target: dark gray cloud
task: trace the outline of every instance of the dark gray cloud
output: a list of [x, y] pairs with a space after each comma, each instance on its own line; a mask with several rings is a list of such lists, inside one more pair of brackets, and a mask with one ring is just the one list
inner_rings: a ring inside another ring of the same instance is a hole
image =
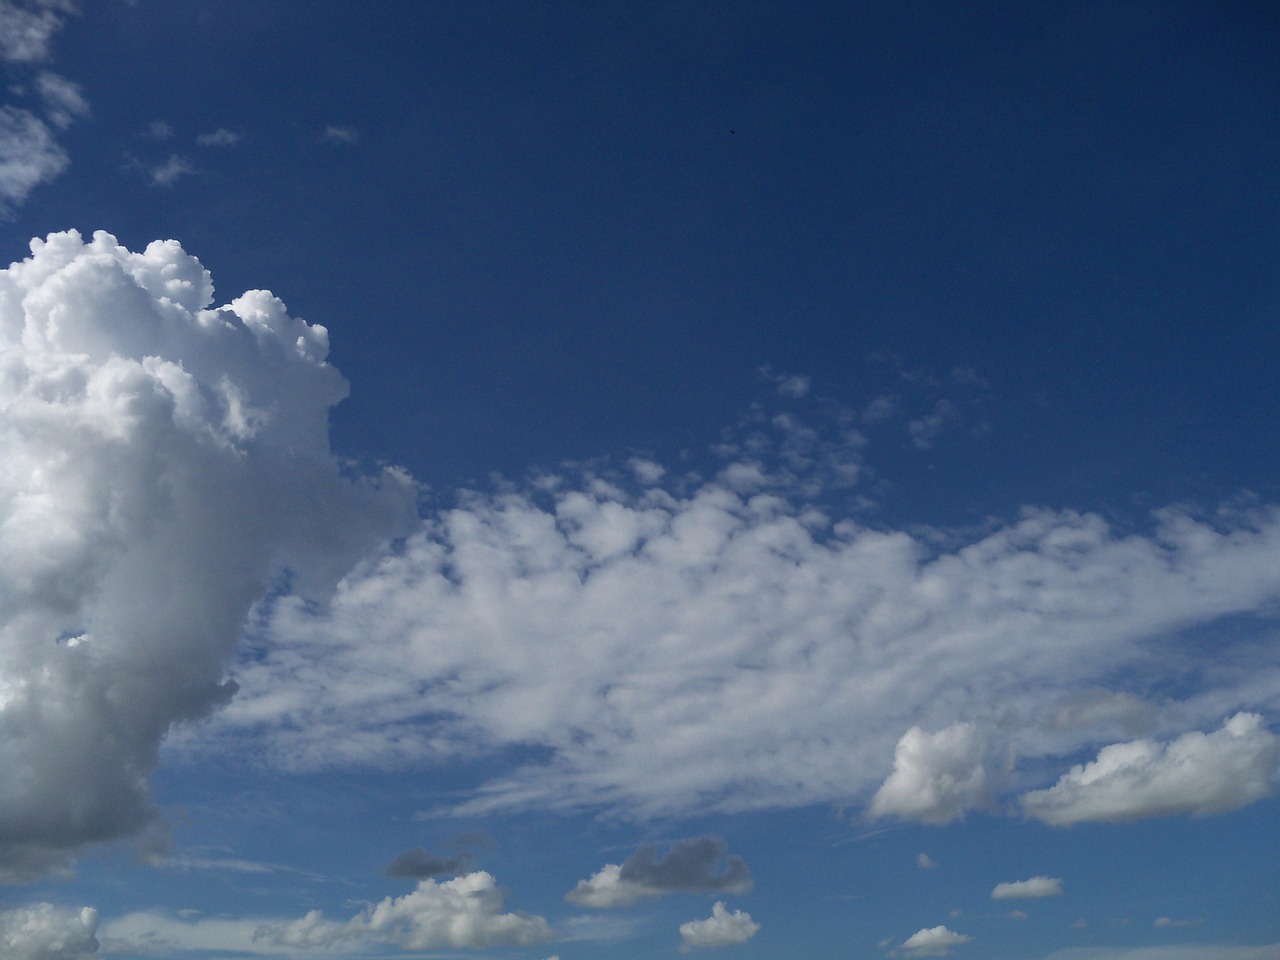
[[641, 845], [636, 852], [621, 865], [620, 878], [624, 881], [641, 885], [661, 892], [742, 892], [750, 888], [752, 882], [747, 864], [740, 856], [728, 854], [728, 845], [722, 838], [710, 836], [678, 840], [663, 857], [657, 856], [657, 845], [648, 843]]
[[437, 856], [420, 847], [416, 847], [405, 851], [393, 859], [386, 869], [386, 875], [390, 877], [420, 879], [456, 875], [465, 871], [470, 858], [467, 854], [449, 857]]

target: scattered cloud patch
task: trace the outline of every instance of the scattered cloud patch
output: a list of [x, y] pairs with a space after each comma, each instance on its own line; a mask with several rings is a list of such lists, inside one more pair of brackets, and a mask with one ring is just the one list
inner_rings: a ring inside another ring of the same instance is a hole
[[931, 449], [947, 424], [957, 421], [960, 416], [958, 408], [947, 399], [940, 399], [935, 403], [933, 411], [928, 415], [909, 421], [907, 425], [908, 433], [912, 444], [916, 449], [923, 450]]
[[952, 931], [943, 925], [930, 928], [921, 929], [903, 942], [902, 948], [908, 955], [922, 957], [945, 956], [955, 947], [971, 941], [972, 937]]
[[175, 132], [173, 128], [168, 122], [161, 120], [154, 120], [149, 123], [145, 130], [145, 135], [150, 139], [158, 141], [166, 141], [172, 138]]
[[988, 780], [986, 766], [987, 743], [974, 724], [961, 721], [931, 735], [916, 726], [904, 733], [896, 746], [893, 771], [873, 797], [869, 811], [871, 817], [893, 816], [900, 819], [943, 824], [962, 818], [967, 811], [983, 805], [987, 799]]
[[1204, 918], [1190, 919], [1180, 919], [1176, 920], [1169, 917], [1160, 917], [1153, 922], [1153, 927], [1157, 929], [1168, 928], [1182, 928], [1200, 925], [1204, 923]]
[[44, 105], [45, 111], [51, 122], [60, 129], [66, 129], [76, 120], [89, 114], [89, 105], [79, 85], [60, 75], [47, 71], [42, 71], [36, 77], [36, 89]]
[[926, 870], [938, 868], [938, 864], [924, 852], [917, 854], [916, 862], [919, 869]]
[[679, 930], [682, 941], [681, 952], [694, 948], [716, 948], [743, 943], [752, 938], [760, 929], [760, 924], [754, 922], [748, 913], [741, 911], [729, 912], [723, 902], [715, 902], [711, 916], [705, 919], [686, 922], [680, 925]]
[[56, 141], [45, 123], [28, 110], [5, 106], [0, 109], [0, 215], [8, 215], [14, 206], [21, 204], [36, 186], [51, 181], [64, 171], [69, 161], [66, 152]]
[[1000, 900], [1007, 899], [1040, 898], [1063, 895], [1063, 889], [1061, 879], [1042, 876], [1037, 876], [1023, 881], [997, 883], [991, 894], [992, 899]]
[[656, 844], [645, 844], [620, 865], [609, 864], [588, 879], [581, 881], [565, 897], [570, 903], [595, 908], [607, 908], [631, 905], [639, 901], [681, 892], [715, 892], [744, 893], [752, 887], [750, 871], [741, 857], [729, 854], [726, 842], [722, 838], [708, 836], [677, 841], [665, 855], [658, 857]]
[[12, 64], [36, 64], [49, 60], [51, 53], [51, 40], [64, 24], [66, 16], [76, 12], [75, 4], [67, 0], [37, 0], [27, 3], [19, 3], [12, 0], [0, 0], [0, 59]]
[[236, 145], [242, 138], [241, 134], [225, 128], [219, 128], [213, 132], [197, 135], [197, 142], [199, 146], [228, 147]]
[[1125, 822], [1150, 817], [1182, 814], [1203, 815], [1229, 812], [1273, 794], [1273, 780], [1280, 765], [1280, 738], [1265, 727], [1260, 714], [1241, 712], [1228, 719], [1220, 730], [1208, 734], [1192, 731], [1165, 745], [1148, 739], [1104, 746], [1094, 761], [1074, 767], [1051, 788], [1029, 792], [1022, 797], [1022, 809], [1029, 816], [1059, 827], [1087, 821]]
[[329, 125], [321, 132], [320, 139], [325, 142], [336, 144], [348, 144], [356, 142], [361, 137], [358, 129], [347, 126]]
[[155, 185], [169, 187], [182, 177], [194, 173], [196, 169], [189, 160], [177, 154], [171, 154], [166, 162], [150, 169], [151, 182]]

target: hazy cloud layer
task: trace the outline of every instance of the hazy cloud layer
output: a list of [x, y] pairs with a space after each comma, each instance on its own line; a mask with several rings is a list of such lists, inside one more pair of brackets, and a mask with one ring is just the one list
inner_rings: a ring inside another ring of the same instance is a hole
[[716, 902], [713, 906], [712, 913], [708, 918], [682, 923], [679, 928], [682, 941], [681, 951], [686, 951], [692, 948], [714, 948], [743, 943], [752, 938], [760, 928], [760, 924], [754, 922], [748, 913], [741, 911], [729, 912], [723, 902]]
[[102, 232], [87, 244], [74, 232], [32, 242], [32, 256], [0, 273], [0, 727], [0, 879], [23, 879], [53, 869], [86, 842], [111, 840], [138, 831], [154, 815], [147, 786], [161, 740], [175, 724], [203, 716], [235, 691], [222, 677], [250, 607], [286, 569], [307, 594], [320, 595], [406, 509], [404, 484], [391, 477], [384, 491], [354, 486], [340, 477], [327, 445], [327, 410], [346, 393], [343, 378], [325, 362], [326, 331], [288, 316], [282, 303], [258, 290], [213, 311], [211, 277], [176, 242], [156, 242], [133, 254]]
[[1280, 760], [1280, 738], [1268, 731], [1257, 713], [1239, 713], [1227, 720], [1221, 729], [1209, 734], [1190, 732], [1167, 744], [1144, 740], [1109, 745], [1101, 750], [1094, 761], [1071, 768], [1052, 788], [1025, 793], [1021, 802], [1027, 815], [1060, 827], [1084, 821], [1120, 822], [1155, 816], [1220, 813], [1233, 810], [1272, 794]]
[[87, 907], [79, 910], [60, 909], [46, 902], [0, 912], [0, 942], [5, 960], [83, 960], [97, 951], [99, 944], [95, 936], [98, 923], [97, 911]]
[[991, 894], [992, 899], [1009, 899], [1038, 898], [1063, 895], [1062, 880], [1043, 876], [1036, 876], [1024, 881], [1008, 882], [1003, 882], [996, 885]]
[[597, 908], [627, 906], [643, 900], [680, 892], [746, 892], [752, 887], [752, 880], [746, 864], [740, 856], [728, 854], [727, 844], [719, 837], [699, 837], [677, 841], [665, 855], [658, 857], [656, 844], [645, 844], [620, 865], [608, 864], [590, 878], [579, 882], [566, 896], [567, 900], [578, 905]]

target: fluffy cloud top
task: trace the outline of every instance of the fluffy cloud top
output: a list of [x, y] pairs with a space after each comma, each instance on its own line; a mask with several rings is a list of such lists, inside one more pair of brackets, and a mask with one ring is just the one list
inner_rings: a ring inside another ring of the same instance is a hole
[[1264, 727], [1261, 715], [1241, 712], [1228, 719], [1221, 729], [1212, 733], [1190, 732], [1165, 745], [1147, 739], [1110, 745], [1101, 750], [1094, 761], [1074, 767], [1049, 789], [1028, 792], [1021, 799], [1026, 815], [1060, 827], [1084, 821], [1123, 822], [1147, 817], [1186, 814], [1201, 815], [1231, 811], [1274, 793], [1274, 780], [1280, 767], [1280, 738]]
[[902, 945], [903, 949], [913, 956], [945, 956], [952, 947], [969, 942], [972, 937], [952, 931], [943, 925], [930, 928], [921, 929], [907, 939]]
[[98, 950], [99, 943], [95, 936], [98, 923], [98, 913], [90, 907], [77, 910], [60, 909], [48, 903], [42, 903], [0, 912], [0, 942], [5, 960], [82, 960]]
[[714, 948], [743, 943], [750, 939], [759, 931], [760, 925], [752, 921], [750, 915], [742, 911], [729, 912], [723, 902], [715, 902], [711, 916], [705, 919], [686, 922], [680, 925], [679, 930], [682, 940], [681, 950], [685, 951], [691, 948]]
[[991, 894], [992, 899], [1007, 899], [1036, 898], [1063, 895], [1062, 880], [1043, 876], [1036, 876], [1024, 881], [1010, 882], [1003, 882], [996, 885]]
[[222, 676], [251, 606], [286, 569], [305, 592], [321, 593], [402, 514], [408, 501], [403, 484], [390, 474], [382, 491], [343, 480], [327, 446], [327, 410], [347, 392], [341, 376], [328, 363], [325, 330], [292, 318], [271, 294], [256, 290], [214, 310], [210, 275], [175, 242], [157, 242], [134, 254], [100, 232], [88, 243], [71, 231], [31, 243], [32, 257], [0, 272], [0, 770], [0, 879], [23, 879], [54, 868], [84, 844], [136, 833], [153, 815], [147, 784], [162, 738], [176, 724], [202, 717], [234, 693]]
[[869, 812], [872, 817], [891, 815], [903, 819], [942, 824], [961, 818], [967, 810], [981, 806], [987, 799], [986, 742], [972, 723], [956, 723], [934, 734], [929, 734], [914, 726], [902, 736], [896, 747], [893, 771], [873, 797]]
[[261, 928], [256, 937], [268, 943], [295, 948], [325, 947], [340, 943], [388, 944], [415, 951], [479, 947], [525, 946], [547, 941], [553, 934], [544, 918], [520, 913], [502, 913], [504, 898], [492, 875], [481, 871], [444, 882], [422, 880], [415, 891], [398, 898], [387, 898], [345, 922], [326, 921], [318, 910], [284, 926]]
[[726, 842], [717, 837], [699, 837], [677, 841], [668, 853], [659, 858], [655, 844], [644, 844], [621, 865], [609, 864], [588, 879], [581, 881], [565, 898], [578, 905], [597, 908], [619, 907], [677, 892], [746, 892], [753, 886], [749, 871], [742, 857], [728, 854]]

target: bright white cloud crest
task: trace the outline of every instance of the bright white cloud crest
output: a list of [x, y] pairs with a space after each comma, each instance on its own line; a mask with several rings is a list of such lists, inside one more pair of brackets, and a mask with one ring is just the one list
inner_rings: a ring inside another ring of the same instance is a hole
[[996, 885], [991, 894], [992, 899], [1015, 899], [1038, 898], [1063, 895], [1063, 889], [1061, 879], [1044, 876], [1036, 876], [1024, 881], [1008, 882], [1003, 882]]
[[729, 911], [723, 902], [716, 902], [713, 906], [712, 914], [705, 919], [681, 923], [679, 930], [682, 940], [682, 952], [691, 948], [714, 948], [743, 943], [752, 938], [760, 930], [760, 925], [752, 920], [749, 914], [743, 911]]
[[32, 243], [32, 256], [0, 274], [0, 722], [0, 878], [21, 879], [53, 868], [85, 842], [109, 840], [137, 831], [152, 815], [147, 783], [161, 739], [174, 724], [202, 716], [233, 693], [221, 676], [251, 605], [286, 567], [320, 593], [379, 535], [388, 532], [399, 494], [393, 477], [384, 495], [341, 480], [327, 444], [327, 410], [345, 394], [345, 382], [326, 362], [326, 331], [289, 317], [280, 301], [259, 290], [212, 311], [210, 275], [174, 241], [153, 243], [142, 253], [130, 253], [104, 232], [86, 243], [73, 231]]
[[94, 909], [64, 910], [45, 902], [7, 911], [0, 911], [0, 942], [3, 946], [5, 960], [83, 960], [97, 951], [99, 944], [95, 936], [99, 917]]

